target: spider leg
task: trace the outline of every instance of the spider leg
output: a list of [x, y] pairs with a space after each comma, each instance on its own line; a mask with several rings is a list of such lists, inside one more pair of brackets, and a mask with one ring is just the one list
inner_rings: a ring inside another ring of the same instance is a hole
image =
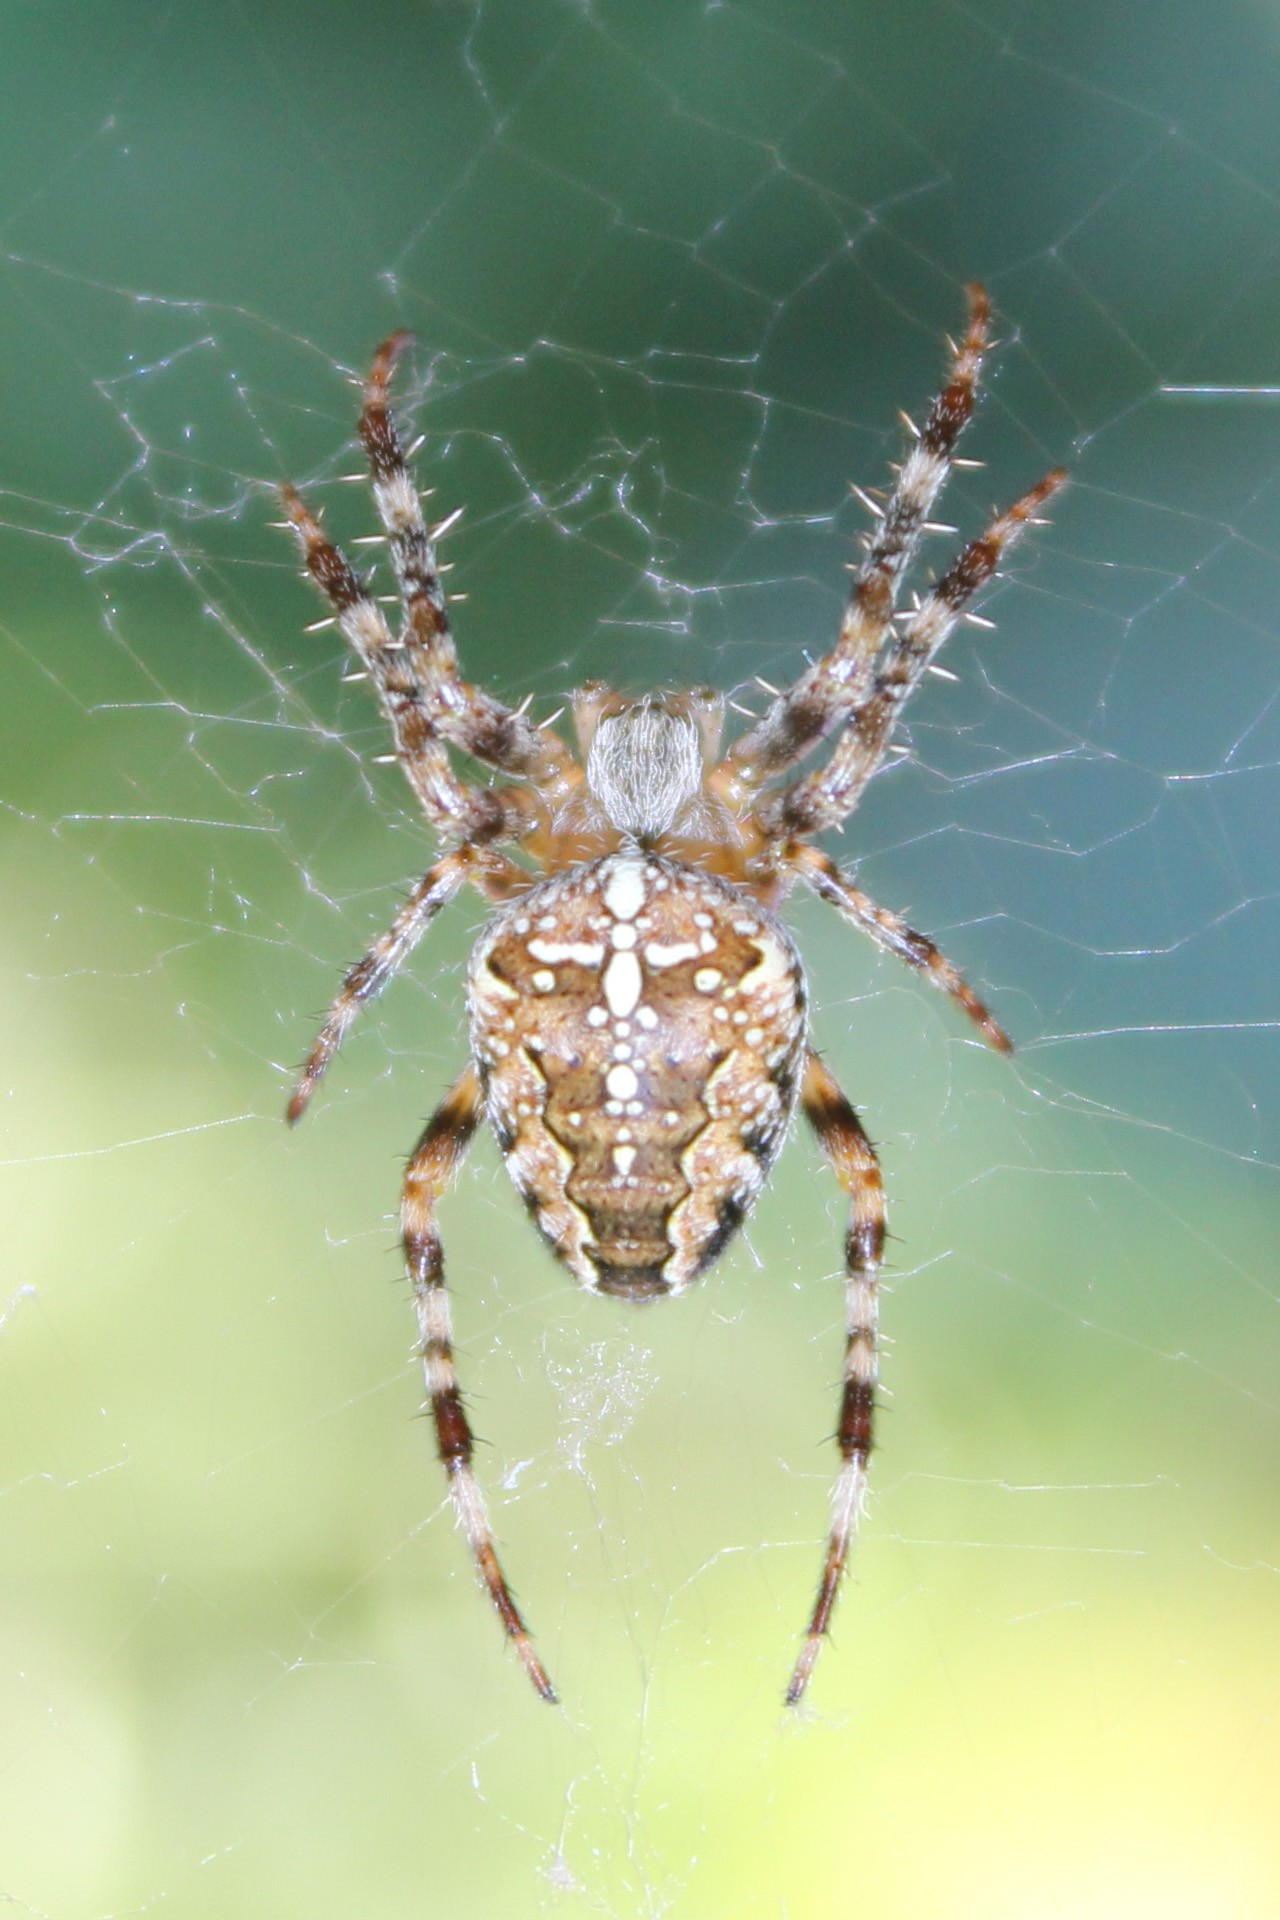
[[895, 486], [868, 541], [866, 556], [856, 572], [836, 645], [775, 700], [760, 722], [735, 743], [723, 761], [727, 797], [739, 803], [800, 759], [868, 695], [874, 662], [891, 622], [901, 582], [924, 533], [932, 530], [927, 517], [949, 474], [955, 445], [971, 416], [977, 382], [988, 338], [989, 304], [982, 286], [968, 286], [969, 318], [965, 337], [953, 349], [948, 375], [898, 473]]
[[1002, 557], [1030, 524], [1037, 524], [1038, 509], [1066, 482], [1065, 469], [1051, 471], [967, 546], [916, 610], [895, 629], [869, 695], [853, 712], [826, 765], [768, 797], [755, 811], [767, 834], [808, 835], [836, 826], [853, 811], [866, 785], [879, 766], [899, 712], [978, 589], [995, 573]]
[[446, 854], [419, 879], [389, 928], [347, 972], [299, 1076], [287, 1109], [287, 1120], [293, 1125], [303, 1116], [320, 1081], [363, 1005], [377, 996], [405, 962], [441, 908], [455, 896], [468, 879], [489, 897], [506, 897], [505, 888], [527, 884], [527, 876], [515, 864], [496, 854], [474, 854], [467, 848]]
[[826, 1067], [813, 1051], [808, 1052], [801, 1093], [802, 1108], [839, 1181], [850, 1197], [850, 1213], [845, 1245], [845, 1351], [841, 1405], [836, 1437], [843, 1462], [833, 1490], [830, 1534], [816, 1598], [785, 1696], [788, 1706], [798, 1703], [805, 1691], [831, 1619], [838, 1590], [864, 1504], [869, 1456], [872, 1448], [877, 1374], [878, 1276], [885, 1234], [885, 1211], [880, 1171], [875, 1152], [855, 1112]]
[[422, 514], [419, 496], [388, 401], [388, 384], [398, 356], [411, 343], [412, 335], [400, 331], [385, 341], [376, 354], [365, 389], [359, 431], [369, 462], [375, 503], [386, 535], [405, 616], [402, 640], [420, 680], [422, 693], [442, 736], [492, 767], [562, 789], [574, 783], [572, 760], [559, 738], [461, 678], [437, 558], [437, 541], [458, 516], [429, 529]]
[[292, 485], [284, 485], [279, 493], [311, 576], [334, 610], [339, 630], [366, 667], [393, 731], [399, 760], [429, 822], [444, 835], [481, 843], [520, 837], [534, 817], [537, 802], [527, 790], [509, 786], [486, 790], [466, 784], [453, 770], [435, 706], [419, 674], [412, 649], [392, 636], [380, 609], [339, 549], [331, 543]]
[[481, 1087], [474, 1067], [465, 1068], [430, 1120], [406, 1167], [402, 1200], [402, 1228], [408, 1276], [413, 1289], [420, 1332], [420, 1347], [439, 1454], [447, 1474], [453, 1505], [481, 1579], [530, 1680], [543, 1699], [555, 1703], [555, 1691], [535, 1651], [500, 1564], [485, 1504], [472, 1470], [473, 1435], [465, 1412], [454, 1363], [449, 1304], [444, 1282], [442, 1248], [436, 1220], [436, 1204], [457, 1169], [479, 1122], [482, 1105]]
[[870, 935], [879, 947], [922, 973], [931, 983], [945, 993], [976, 1024], [993, 1047], [1004, 1053], [1011, 1053], [1013, 1044], [954, 966], [927, 937], [907, 925], [898, 915], [882, 907], [856, 887], [823, 852], [807, 845], [792, 848], [783, 856], [784, 864], [800, 874], [823, 900], [836, 909], [848, 922]]

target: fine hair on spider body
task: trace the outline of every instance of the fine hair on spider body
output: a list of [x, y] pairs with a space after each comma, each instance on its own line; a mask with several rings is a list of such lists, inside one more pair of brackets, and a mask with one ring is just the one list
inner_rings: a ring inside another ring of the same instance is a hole
[[[784, 1697], [792, 1706], [803, 1697], [829, 1624], [865, 1499], [877, 1389], [878, 1280], [885, 1238], [885, 1203], [877, 1156], [855, 1110], [810, 1044], [804, 965], [778, 910], [798, 882], [945, 993], [999, 1051], [1011, 1043], [981, 1001], [929, 938], [871, 899], [812, 840], [847, 819], [887, 754], [898, 715], [973, 599], [1066, 477], [1056, 469], [986, 526], [907, 613], [897, 610], [902, 588], [970, 415], [989, 332], [988, 298], [970, 285], [967, 331], [951, 351], [945, 383], [913, 437], [884, 506], [860, 495], [874, 516], [834, 643], [725, 748], [723, 698], [705, 689], [632, 698], [592, 682], [572, 696], [576, 755], [548, 722], [541, 725], [461, 678], [436, 548], [457, 517], [428, 526], [388, 403], [389, 380], [410, 336], [393, 334], [373, 359], [358, 428], [401, 610], [397, 630], [291, 485], [280, 490], [303, 560], [382, 706], [401, 768], [442, 847], [386, 931], [348, 971], [294, 1087], [287, 1118], [298, 1121], [357, 1014], [403, 966], [440, 909], [470, 885], [491, 908], [467, 969], [469, 1057], [409, 1156], [401, 1199], [403, 1244], [438, 1451], [477, 1573], [532, 1684], [548, 1702], [557, 1696], [505, 1577], [473, 1465], [474, 1442], [457, 1376], [436, 1208], [483, 1118], [493, 1130], [512, 1181], [551, 1250], [585, 1290], [639, 1302], [685, 1291], [730, 1242], [764, 1186], [798, 1107], [846, 1195], [843, 1370], [836, 1435], [839, 1458], [820, 1579]], [[799, 769], [825, 743], [826, 759]]]
[[648, 698], [599, 723], [592, 738], [586, 765], [586, 784], [611, 824], [623, 835], [650, 845], [672, 829], [684, 808], [701, 792], [703, 768], [697, 726], [688, 716]]

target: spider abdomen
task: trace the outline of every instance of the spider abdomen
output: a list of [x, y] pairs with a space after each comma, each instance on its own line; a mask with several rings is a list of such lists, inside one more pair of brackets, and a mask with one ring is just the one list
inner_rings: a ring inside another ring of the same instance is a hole
[[495, 916], [476, 948], [468, 981], [472, 1047], [484, 1084], [487, 1110], [513, 1180], [556, 1253], [588, 1289], [640, 1298], [685, 1288], [719, 1253], [750, 1209], [777, 1155], [793, 1109], [805, 1043], [805, 990], [799, 955], [782, 925], [740, 888], [680, 862], [628, 851], [563, 872], [535, 886]]

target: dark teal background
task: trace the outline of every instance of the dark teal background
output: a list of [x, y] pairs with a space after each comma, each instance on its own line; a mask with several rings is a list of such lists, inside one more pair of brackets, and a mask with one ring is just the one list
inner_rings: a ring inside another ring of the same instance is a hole
[[[1277, 1306], [1280, 339], [1279, 17], [1273, 7], [483, 2], [469, 7], [12, 6], [5, 15], [0, 143], [0, 664], [5, 1281], [0, 1300], [0, 1895], [57, 1920], [110, 1913], [788, 1915], [1260, 1920], [1276, 1911]], [[735, 688], [791, 675], [834, 633], [861, 516], [846, 483], [877, 484], [935, 383], [971, 277], [990, 286], [1003, 343], [945, 515], [966, 532], [1058, 462], [1073, 482], [985, 604], [996, 632], [964, 631], [909, 715], [910, 757], [878, 781], [840, 846], [867, 888], [941, 939], [1020, 1043], [1012, 1065], [983, 1052], [945, 1005], [810, 903], [791, 916], [813, 965], [816, 1038], [881, 1144], [895, 1232], [884, 1310], [886, 1402], [871, 1511], [805, 1718], [778, 1703], [818, 1566], [839, 1366], [839, 1196], [797, 1138], [744, 1243], [688, 1299], [639, 1314], [579, 1296], [533, 1239], [488, 1144], [445, 1213], [460, 1351], [502, 1545], [566, 1705], [552, 1714], [530, 1697], [471, 1581], [422, 1421], [393, 1239], [399, 1161], [458, 1062], [469, 909], [451, 914], [351, 1042], [300, 1133], [280, 1124], [289, 1077], [340, 974], [431, 857], [363, 687], [353, 686], [280, 532], [270, 486], [293, 477], [345, 538], [372, 524], [351, 470], [357, 377], [392, 326], [419, 338], [401, 389], [441, 511], [468, 508], [450, 547], [467, 670], [546, 714], [580, 677]]]

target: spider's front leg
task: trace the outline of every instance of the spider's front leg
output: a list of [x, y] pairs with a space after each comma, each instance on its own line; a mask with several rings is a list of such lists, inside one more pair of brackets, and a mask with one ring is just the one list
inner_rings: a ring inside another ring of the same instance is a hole
[[391, 634], [381, 610], [340, 549], [327, 539], [319, 523], [293, 487], [285, 484], [278, 491], [310, 577], [329, 602], [339, 629], [371, 679], [394, 736], [399, 761], [428, 821], [442, 834], [480, 844], [519, 838], [530, 822], [530, 800], [524, 789], [510, 786], [484, 790], [465, 781], [453, 770], [430, 685], [423, 681], [416, 652]]
[[482, 1094], [476, 1069], [467, 1067], [432, 1116], [408, 1164], [403, 1187], [402, 1226], [407, 1272], [413, 1290], [420, 1331], [420, 1348], [439, 1454], [447, 1472], [452, 1501], [481, 1579], [530, 1680], [542, 1698], [555, 1704], [556, 1693], [535, 1651], [500, 1564], [485, 1504], [471, 1467], [475, 1443], [465, 1410], [454, 1364], [449, 1303], [444, 1281], [442, 1249], [435, 1206], [460, 1164], [478, 1124], [482, 1107]]
[[421, 693], [442, 738], [501, 771], [534, 781], [542, 791], [560, 796], [577, 785], [577, 771], [566, 748], [553, 731], [539, 726], [476, 686], [461, 679], [436, 544], [457, 520], [460, 509], [432, 528], [424, 521], [419, 495], [389, 403], [389, 385], [397, 360], [413, 339], [404, 331], [391, 335], [379, 348], [365, 387], [359, 431], [369, 464], [375, 503], [387, 540], [404, 613], [401, 643], [410, 656]]
[[836, 645], [774, 701], [762, 719], [734, 743], [718, 771], [718, 782], [735, 802], [747, 799], [799, 760], [867, 698], [873, 685], [875, 660], [890, 630], [901, 584], [924, 534], [940, 530], [928, 518], [956, 460], [955, 447], [972, 414], [979, 375], [988, 343], [989, 303], [981, 285], [968, 286], [969, 323], [961, 342], [952, 344], [947, 379], [920, 429], [908, 421], [914, 440], [883, 509], [859, 491], [860, 501], [875, 512], [876, 525], [854, 578]]
[[764, 831], [775, 836], [809, 836], [838, 826], [856, 807], [864, 789], [882, 763], [896, 721], [904, 705], [961, 618], [974, 594], [995, 574], [1005, 554], [1031, 526], [1043, 524], [1039, 511], [1066, 482], [1066, 470], [1055, 469], [989, 524], [984, 533], [970, 543], [911, 615], [888, 631], [888, 640], [868, 696], [849, 711], [844, 730], [826, 764], [766, 797], [755, 810]]
[[845, 1352], [841, 1404], [837, 1432], [842, 1464], [833, 1492], [831, 1524], [823, 1569], [805, 1637], [785, 1694], [787, 1705], [797, 1704], [804, 1694], [829, 1623], [865, 1499], [868, 1464], [872, 1447], [877, 1371], [878, 1277], [885, 1235], [885, 1211], [881, 1175], [875, 1152], [854, 1110], [824, 1064], [813, 1051], [808, 1052], [801, 1092], [802, 1109], [851, 1204], [845, 1244]]

